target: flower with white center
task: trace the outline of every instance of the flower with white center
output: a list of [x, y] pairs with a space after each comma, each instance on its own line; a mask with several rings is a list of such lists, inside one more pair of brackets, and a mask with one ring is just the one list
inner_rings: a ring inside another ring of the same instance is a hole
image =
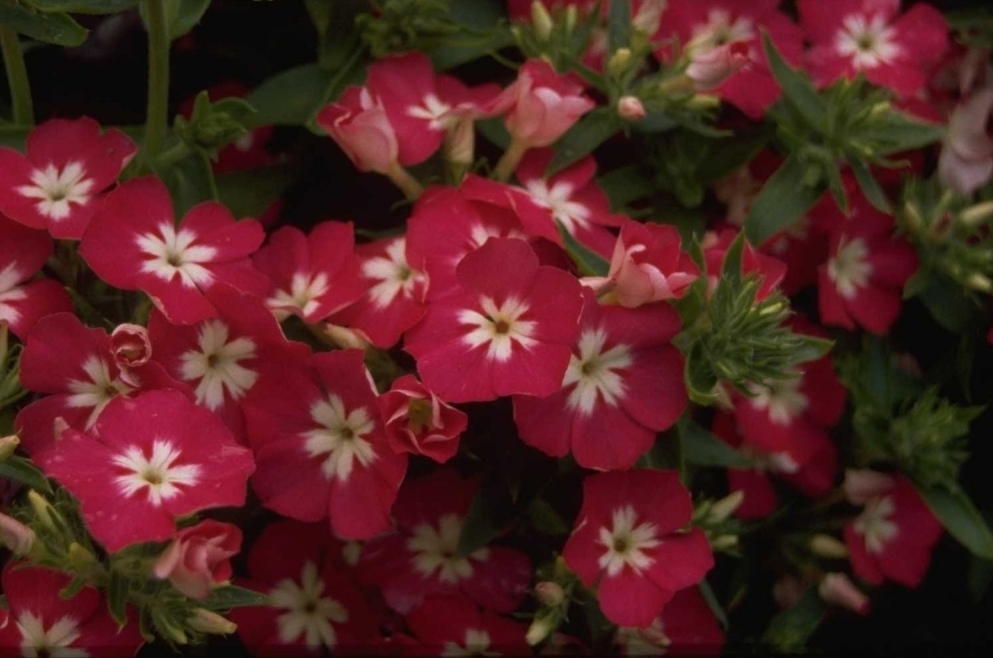
[[551, 210], [554, 219], [561, 222], [569, 233], [575, 233], [576, 228], [589, 226], [590, 211], [585, 205], [569, 199], [574, 191], [572, 184], [561, 181], [554, 184], [550, 187], [546, 181], [539, 179], [533, 179], [525, 183], [526, 188], [536, 203]]
[[455, 584], [460, 580], [471, 577], [474, 571], [469, 558], [483, 561], [489, 557], [489, 550], [484, 547], [465, 557], [457, 557], [457, 549], [463, 525], [463, 518], [455, 514], [445, 514], [439, 518], [437, 529], [433, 525], [425, 523], [416, 526], [413, 530], [413, 536], [408, 539], [407, 548], [414, 553], [413, 562], [415, 568], [427, 578], [431, 577], [437, 569], [437, 579], [444, 583]]
[[469, 628], [465, 630], [465, 643], [464, 647], [458, 645], [453, 642], [446, 642], [440, 655], [447, 657], [474, 656], [482, 656], [493, 657], [503, 655], [499, 652], [493, 651], [487, 651], [491, 641], [489, 634], [484, 630]]
[[606, 570], [607, 576], [617, 576], [627, 564], [639, 575], [654, 562], [654, 558], [645, 554], [645, 550], [656, 548], [661, 544], [655, 524], [643, 523], [636, 526], [637, 514], [631, 505], [613, 509], [612, 516], [612, 528], [600, 527], [598, 542], [607, 549], [598, 560], [599, 567]]
[[752, 19], [742, 16], [737, 18], [732, 21], [730, 12], [722, 9], [714, 9], [709, 12], [707, 22], [696, 26], [693, 31], [694, 35], [685, 48], [689, 52], [707, 50], [730, 43], [749, 40], [754, 38], [756, 34]]
[[886, 25], [886, 19], [881, 15], [875, 15], [870, 20], [860, 14], [846, 16], [842, 21], [843, 27], [835, 36], [835, 48], [839, 55], [850, 58], [853, 66], [860, 69], [868, 69], [892, 62], [901, 52], [900, 46], [894, 42], [895, 29]]
[[341, 398], [336, 395], [331, 395], [325, 400], [318, 400], [310, 409], [311, 418], [321, 427], [304, 433], [305, 449], [312, 458], [327, 455], [322, 464], [322, 472], [329, 481], [336, 478], [345, 483], [350, 476], [356, 461], [364, 468], [369, 466], [377, 457], [370, 441], [364, 438], [374, 431], [375, 425], [364, 406], [347, 412]]
[[855, 532], [864, 536], [867, 550], [871, 553], [881, 553], [887, 543], [893, 539], [898, 533], [898, 526], [890, 518], [896, 510], [893, 499], [888, 496], [873, 499], [866, 505], [864, 510], [854, 523]]
[[835, 285], [839, 294], [844, 298], [849, 300], [855, 297], [858, 289], [866, 286], [872, 270], [872, 265], [868, 260], [869, 250], [863, 238], [857, 238], [847, 241], [843, 238], [840, 243], [836, 254], [827, 261], [827, 273], [829, 278]]
[[43, 619], [29, 612], [24, 612], [15, 620], [22, 637], [21, 646], [21, 655], [27, 658], [38, 658], [43, 656], [53, 658], [84, 658], [89, 655], [83, 648], [68, 648], [80, 635], [77, 620], [70, 616], [64, 616], [57, 620], [46, 630]]
[[16, 286], [25, 279], [25, 275], [15, 268], [16, 263], [12, 263], [0, 270], [0, 322], [5, 320], [12, 325], [21, 317], [21, 313], [8, 304], [12, 302], [21, 301], [27, 297], [23, 289]]
[[35, 169], [31, 175], [31, 185], [22, 185], [17, 188], [18, 193], [29, 198], [37, 199], [36, 208], [39, 213], [53, 220], [62, 220], [69, 216], [72, 210], [71, 204], [85, 205], [90, 200], [94, 181], [86, 177], [86, 172], [81, 162], [71, 161], [60, 170], [51, 162], [45, 169]]
[[299, 583], [289, 579], [282, 579], [269, 593], [270, 606], [287, 610], [277, 617], [280, 640], [288, 645], [304, 635], [304, 642], [310, 649], [322, 646], [333, 648], [338, 642], [333, 624], [343, 624], [349, 620], [349, 612], [342, 604], [328, 596], [322, 596], [324, 585], [314, 562], [309, 561], [304, 565]]
[[200, 481], [201, 467], [195, 464], [174, 465], [181, 455], [181, 451], [170, 441], [157, 439], [153, 442], [151, 456], [147, 457], [140, 446], [132, 445], [113, 458], [113, 463], [127, 472], [117, 476], [114, 480], [123, 496], [129, 497], [134, 495], [144, 488], [148, 488], [148, 500], [154, 506], [159, 507], [163, 501], [182, 493], [179, 485], [193, 487]]
[[428, 125], [431, 130], [439, 131], [446, 130], [452, 122], [452, 118], [447, 116], [451, 110], [452, 106], [442, 101], [434, 93], [429, 93], [422, 99], [421, 104], [409, 107], [405, 113], [409, 116], [427, 121]]
[[802, 376], [798, 372], [792, 378], [775, 381], [767, 385], [750, 384], [748, 388], [753, 395], [748, 402], [754, 409], [767, 412], [770, 419], [776, 425], [788, 425], [796, 418], [800, 416], [809, 405], [809, 398], [801, 392]]
[[212, 247], [192, 244], [197, 240], [197, 234], [185, 229], [178, 230], [169, 222], [164, 222], [158, 226], [158, 232], [139, 235], [137, 239], [137, 245], [149, 258], [142, 263], [141, 271], [153, 274], [168, 282], [179, 273], [183, 285], [187, 287], [204, 286], [212, 280], [212, 274], [201, 264], [211, 262], [216, 255], [216, 249]]
[[511, 297], [498, 306], [492, 298], [484, 296], [479, 300], [483, 313], [473, 310], [464, 310], [459, 315], [459, 323], [475, 327], [462, 338], [472, 349], [487, 344], [487, 358], [502, 362], [510, 358], [515, 342], [527, 350], [537, 343], [531, 336], [535, 328], [535, 322], [520, 319], [528, 310], [530, 306], [521, 300]]
[[180, 358], [180, 373], [185, 381], [198, 381], [195, 391], [197, 403], [215, 411], [224, 404], [225, 394], [236, 400], [241, 399], [254, 384], [258, 376], [257, 372], [245, 367], [239, 362], [255, 358], [256, 354], [256, 343], [246, 336], [229, 341], [229, 328], [222, 320], [213, 319], [204, 322], [200, 328], [198, 338], [198, 350], [187, 351]]
[[398, 295], [402, 294], [406, 297], [410, 297], [413, 293], [414, 288], [423, 278], [422, 274], [413, 270], [407, 263], [405, 251], [405, 239], [397, 239], [387, 246], [385, 256], [374, 257], [364, 262], [361, 269], [363, 276], [378, 281], [371, 288], [369, 292], [373, 305], [380, 308], [384, 308], [390, 305]]
[[329, 286], [328, 276], [324, 273], [316, 273], [312, 275], [305, 272], [296, 272], [293, 276], [289, 290], [278, 289], [265, 301], [280, 322], [291, 314], [286, 310], [287, 306], [298, 308], [305, 317], [314, 312], [318, 304], [317, 299], [328, 292]]
[[568, 407], [584, 415], [592, 413], [599, 397], [609, 406], [614, 408], [625, 393], [625, 383], [617, 372], [633, 364], [629, 347], [619, 344], [605, 351], [604, 347], [607, 339], [607, 332], [602, 327], [595, 329], [585, 329], [581, 335], [578, 343], [579, 355], [572, 354], [563, 382], [563, 387], [575, 384], [567, 399]]
[[67, 387], [71, 393], [67, 399], [67, 406], [77, 408], [92, 408], [85, 427], [90, 428], [108, 403], [115, 397], [120, 394], [126, 395], [135, 389], [116, 378], [111, 378], [108, 362], [99, 356], [91, 355], [83, 362], [82, 368], [90, 380], [81, 380], [73, 379], [68, 382]]

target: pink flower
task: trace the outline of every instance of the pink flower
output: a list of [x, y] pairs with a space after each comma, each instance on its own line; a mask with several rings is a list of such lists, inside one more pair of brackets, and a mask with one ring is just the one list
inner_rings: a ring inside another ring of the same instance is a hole
[[101, 135], [99, 123], [89, 118], [84, 117], [74, 120], [52, 119], [34, 128], [27, 137], [26, 156], [8, 148], [0, 148], [0, 166], [4, 183], [0, 187], [0, 211], [21, 224], [34, 228], [47, 228], [53, 237], [61, 239], [79, 239], [90, 219], [99, 209], [103, 191], [110, 186], [137, 151], [137, 146], [119, 130], [111, 129]]
[[73, 597], [66, 599], [59, 593], [70, 585], [71, 575], [11, 560], [3, 567], [2, 578], [3, 591], [7, 601], [7, 607], [0, 610], [0, 654], [7, 656], [19, 655], [82, 656], [132, 656], [144, 642], [129, 608], [128, 621], [121, 630], [108, 612], [106, 600], [97, 589], [86, 585]]
[[108, 194], [102, 209], [91, 221], [80, 244], [79, 254], [102, 280], [122, 290], [141, 290], [148, 294], [158, 309], [175, 324], [191, 324], [216, 315], [218, 311], [204, 298], [204, 292], [220, 280], [244, 291], [264, 296], [267, 286], [265, 277], [252, 268], [248, 256], [258, 248], [265, 237], [261, 226], [253, 220], [236, 221], [226, 207], [217, 202], [204, 202], [192, 208], [177, 226], [172, 205], [166, 186], [156, 178], [147, 177], [128, 181]]
[[749, 61], [749, 49], [745, 42], [738, 41], [714, 47], [708, 50], [699, 51], [692, 54], [690, 63], [686, 70], [686, 74], [694, 83], [697, 92], [706, 92], [715, 89], [743, 68]]
[[617, 111], [619, 116], [626, 121], [632, 122], [640, 120], [647, 116], [647, 112], [642, 102], [637, 96], [628, 95], [620, 98], [617, 104]]
[[993, 106], [993, 89], [985, 88], [977, 92], [954, 110], [949, 118], [948, 129], [938, 162], [938, 174], [942, 183], [959, 194], [970, 195], [993, 178], [993, 141], [987, 131], [987, 125]]
[[481, 611], [462, 596], [448, 595], [428, 597], [422, 605], [407, 616], [408, 625], [421, 642], [416, 655], [511, 655], [531, 655], [531, 650], [525, 641], [525, 628], [520, 623], [485, 610]]
[[[886, 578], [911, 588], [917, 587], [923, 579], [929, 566], [931, 550], [943, 533], [942, 525], [935, 517], [907, 478], [898, 473], [886, 478], [875, 478], [874, 487], [878, 493], [866, 500], [859, 496], [850, 502], [864, 505], [863, 513], [844, 527], [844, 537], [854, 573], [869, 583], [878, 585]], [[855, 472], [851, 475], [846, 474], [846, 484], [850, 478], [859, 474]], [[846, 486], [846, 490], [854, 487]]]
[[229, 581], [233, 573], [229, 559], [241, 550], [242, 532], [237, 526], [208, 519], [197, 524], [180, 530], [156, 562], [152, 571], [157, 579], [169, 579], [174, 587], [188, 597], [202, 600], [209, 596], [211, 586]]
[[869, 615], [870, 605], [868, 597], [855, 586], [845, 573], [827, 573], [818, 587], [818, 592], [821, 598], [828, 602], [848, 609], [862, 616]]
[[622, 646], [623, 654], [632, 656], [659, 654], [666, 655], [719, 655], [726, 639], [716, 618], [698, 588], [690, 587], [677, 591], [661, 612], [647, 628], [622, 627], [618, 629], [615, 642]]
[[0, 512], [0, 544], [11, 551], [16, 556], [22, 556], [29, 553], [35, 541], [36, 536], [33, 530], [14, 518]]
[[300, 521], [313, 522], [328, 518], [335, 533], [349, 539], [366, 539], [391, 528], [390, 511], [406, 471], [407, 456], [394, 454], [384, 434], [374, 387], [360, 350], [341, 350], [314, 354], [305, 360], [286, 358], [277, 360], [249, 392], [243, 403], [250, 444], [255, 452], [258, 468], [252, 481], [254, 489], [265, 507]]
[[584, 289], [585, 301], [580, 323], [580, 333], [559, 391], [547, 397], [514, 396], [514, 416], [522, 441], [550, 455], [560, 457], [571, 452], [580, 466], [602, 470], [630, 468], [654, 443], [657, 433], [671, 426], [681, 414], [688, 401], [683, 380], [683, 359], [681, 353], [668, 342], [680, 329], [679, 315], [668, 304], [654, 304], [631, 309], [614, 306], [600, 306], [589, 289]]
[[595, 107], [595, 103], [582, 94], [583, 88], [571, 78], [556, 73], [550, 64], [544, 60], [530, 59], [520, 67], [517, 80], [504, 90], [486, 109], [487, 113], [504, 115], [505, 124], [513, 139], [524, 147], [531, 148], [549, 146], [577, 122], [581, 116]]
[[338, 101], [329, 105], [318, 113], [316, 121], [342, 149], [359, 170], [385, 173], [397, 166], [399, 151], [396, 133], [381, 99], [374, 97], [367, 87], [348, 87]]
[[52, 238], [42, 231], [25, 227], [0, 215], [0, 321], [6, 321], [14, 335], [24, 341], [37, 319], [53, 313], [74, 311], [72, 301], [59, 282], [48, 279], [35, 280], [35, 275], [42, 269], [53, 250]]
[[215, 415], [196, 406], [180, 393], [172, 391], [150, 391], [133, 399], [119, 398], [108, 404], [92, 430], [86, 434], [67, 428], [51, 448], [35, 457], [36, 462], [47, 474], [56, 479], [80, 501], [83, 517], [92, 535], [112, 553], [139, 542], [169, 540], [175, 535], [175, 519], [204, 509], [244, 505], [248, 477], [255, 468], [250, 451], [237, 445], [232, 435]]
[[682, 298], [688, 287], [698, 278], [699, 272], [689, 255], [681, 250], [681, 237], [674, 226], [650, 223], [646, 224], [633, 220], [626, 220], [622, 225], [612, 253], [607, 280], [615, 285], [614, 293], [619, 304], [628, 308], [633, 308], [652, 302]]
[[119, 367], [126, 368], [135, 368], [146, 364], [152, 356], [152, 345], [145, 327], [131, 323], [123, 323], [114, 328], [110, 336], [112, 350]]
[[689, 493], [681, 483], [677, 471], [633, 470], [602, 473], [588, 476], [584, 482], [583, 504], [574, 529], [563, 549], [564, 560], [588, 588], [596, 585], [601, 609], [608, 620], [623, 626], [647, 628], [677, 591], [698, 583], [713, 565], [713, 557], [704, 532], [697, 527], [685, 532], [675, 532], [690, 524], [693, 509]]
[[442, 463], [454, 456], [458, 449], [460, 436], [469, 423], [465, 413], [443, 402], [412, 375], [404, 375], [393, 382], [390, 390], [380, 396], [378, 401], [387, 437], [394, 452], [420, 454]]
[[826, 86], [838, 78], [853, 79], [860, 71], [873, 84], [891, 89], [901, 96], [912, 96], [925, 86], [930, 71], [943, 55], [948, 43], [947, 25], [941, 13], [927, 3], [916, 3], [900, 16], [900, 0], [838, 0], [828, 3], [818, 0], [799, 0], [797, 4], [801, 25], [807, 38], [812, 44], [805, 57], [806, 68], [819, 86]]
[[493, 238], [463, 258], [455, 270], [460, 288], [431, 303], [425, 318], [408, 333], [404, 349], [416, 358], [422, 381], [440, 397], [451, 402], [484, 401], [511, 394], [548, 395], [560, 388], [578, 330], [578, 320], [582, 305], [581, 287], [577, 280], [562, 270], [539, 265], [538, 257], [524, 241], [508, 238]]

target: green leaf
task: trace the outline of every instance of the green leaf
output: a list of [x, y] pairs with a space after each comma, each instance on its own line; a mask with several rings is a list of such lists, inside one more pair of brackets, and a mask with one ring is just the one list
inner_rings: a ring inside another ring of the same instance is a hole
[[502, 20], [505, 15], [503, 4], [500, 0], [449, 0], [447, 12], [450, 19], [461, 26], [478, 30], [484, 30], [492, 27]]
[[590, 153], [622, 128], [623, 122], [615, 110], [608, 107], [599, 107], [588, 113], [563, 135], [557, 143], [555, 153], [546, 170], [546, 176], [551, 176], [579, 160]]
[[648, 133], [663, 132], [675, 129], [680, 126], [680, 123], [672, 118], [668, 115], [662, 112], [654, 111], [656, 112], [649, 112], [644, 118], [633, 125], [632, 128], [638, 132]]
[[608, 275], [610, 264], [598, 254], [578, 242], [575, 238], [565, 227], [561, 221], [556, 220], [557, 227], [567, 252], [576, 265], [579, 272], [582, 276], [596, 276], [603, 277]]
[[861, 189], [871, 204], [878, 210], [884, 213], [891, 213], [891, 207], [889, 201], [881, 187], [875, 179], [866, 164], [860, 159], [852, 158], [847, 161]]
[[704, 579], [698, 583], [699, 590], [712, 613], [726, 632], [730, 625], [725, 610], [718, 600], [716, 595], [713, 590], [708, 581]]
[[458, 557], [465, 557], [488, 544], [497, 537], [502, 529], [495, 522], [493, 510], [497, 507], [494, 494], [489, 487], [484, 486], [477, 491], [466, 514], [462, 527], [456, 551]]
[[11, 0], [0, 0], [0, 24], [11, 27], [19, 33], [42, 42], [71, 47], [82, 45], [86, 40], [88, 31], [73, 20], [67, 13], [45, 13], [39, 12]]
[[107, 603], [109, 612], [111, 616], [117, 623], [119, 629], [123, 629], [127, 621], [126, 607], [129, 599], [130, 589], [130, 581], [122, 574], [116, 570], [111, 570], [107, 594]]
[[169, 35], [171, 40], [175, 40], [191, 31], [200, 21], [210, 4], [211, 0], [169, 0], [168, 11], [170, 12]]
[[784, 99], [794, 108], [811, 128], [820, 129], [823, 125], [826, 114], [826, 106], [809, 80], [802, 74], [788, 65], [779, 53], [767, 32], [763, 29], [762, 34], [763, 45], [771, 71], [782, 89]]
[[460, 36], [458, 40], [452, 39], [445, 42], [441, 45], [427, 51], [429, 56], [436, 71], [444, 71], [496, 52], [514, 44], [513, 34], [507, 29], [495, 29], [484, 35], [475, 37]]
[[816, 587], [810, 587], [792, 607], [780, 612], [773, 617], [763, 636], [763, 641], [782, 651], [796, 652], [804, 647], [810, 635], [815, 631], [822, 621], [827, 610], [827, 604], [820, 598]]
[[863, 138], [873, 141], [876, 145], [875, 150], [880, 157], [904, 151], [915, 150], [942, 140], [945, 134], [945, 129], [942, 125], [910, 119], [899, 111], [890, 111], [877, 118], [869, 125], [869, 129], [864, 133]]
[[709, 140], [706, 149], [706, 155], [695, 171], [700, 180], [706, 182], [714, 181], [743, 166], [754, 158], [770, 141], [774, 133], [773, 127], [768, 123], [764, 123], [753, 129], [737, 133], [730, 139]]
[[12, 455], [0, 463], [0, 476], [20, 483], [30, 488], [51, 495], [53, 491], [48, 480], [42, 471], [35, 466], [29, 459], [16, 455]]
[[256, 110], [256, 114], [250, 117], [247, 127], [251, 128], [266, 125], [289, 125], [298, 126], [305, 125], [324, 103], [325, 92], [336, 74], [323, 69], [316, 64], [307, 64], [285, 70], [268, 79], [250, 93], [245, 99]]
[[597, 177], [596, 182], [608, 197], [611, 209], [617, 211], [633, 202], [643, 198], [655, 191], [656, 185], [652, 176], [637, 165], [627, 165]]
[[75, 597], [88, 583], [87, 579], [77, 574], [66, 586], [59, 591], [59, 597], [64, 600], [69, 600]]
[[745, 233], [753, 245], [760, 246], [772, 235], [788, 227], [814, 205], [820, 197], [823, 190], [806, 185], [807, 165], [794, 153], [789, 155], [780, 167], [766, 182], [753, 204], [745, 221], [744, 227]]
[[720, 277], [723, 283], [737, 287], [741, 283], [743, 275], [743, 257], [745, 242], [745, 237], [744, 232], [739, 232], [726, 250], [721, 267], [721, 273]]
[[686, 362], [684, 370], [684, 380], [690, 400], [705, 407], [713, 404], [716, 398], [714, 388], [718, 382], [718, 378], [711, 368], [707, 359], [698, 346], [694, 347], [686, 356]]
[[747, 468], [753, 466], [753, 462], [742, 454], [693, 421], [688, 414], [684, 414], [677, 423], [677, 430], [682, 444], [682, 448], [685, 461], [691, 464], [699, 466], [710, 466], [730, 468]]
[[30, 5], [43, 12], [60, 12], [84, 14], [111, 14], [125, 11], [137, 5], [142, 0], [27, 0]]
[[982, 601], [993, 582], [993, 561], [972, 556], [968, 573], [968, 588], [970, 596], [974, 602], [978, 603]]
[[474, 125], [479, 133], [494, 145], [503, 150], [508, 150], [511, 140], [510, 135], [506, 128], [502, 117], [493, 117], [488, 119], [476, 121]]
[[210, 161], [204, 153], [195, 152], [184, 158], [160, 174], [160, 176], [170, 192], [177, 218], [184, 216], [189, 209], [202, 202], [210, 200], [217, 200], [217, 192]]
[[228, 610], [233, 608], [266, 605], [268, 601], [268, 596], [262, 593], [242, 587], [233, 585], [228, 585], [212, 589], [208, 598], [203, 601], [202, 605], [209, 610], [216, 611]]
[[965, 493], [960, 490], [953, 491], [937, 488], [924, 489], [920, 487], [919, 492], [931, 510], [949, 533], [973, 554], [984, 559], [993, 560], [993, 533], [982, 516]]
[[228, 207], [236, 218], [248, 217], [257, 218], [277, 200], [295, 180], [295, 170], [284, 163], [219, 174], [216, 179], [219, 200]]
[[569, 525], [552, 505], [542, 498], [539, 497], [534, 500], [528, 509], [528, 516], [533, 528], [540, 534], [552, 536], [568, 534], [572, 528]]
[[610, 0], [607, 29], [608, 37], [608, 53], [614, 53], [619, 49], [629, 47], [632, 18], [631, 4], [630, 0]]

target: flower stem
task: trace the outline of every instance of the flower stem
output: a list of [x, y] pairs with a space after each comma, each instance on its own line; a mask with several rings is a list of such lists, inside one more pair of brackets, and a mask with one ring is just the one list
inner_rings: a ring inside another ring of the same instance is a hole
[[34, 124], [33, 104], [27, 72], [18, 34], [14, 28], [7, 26], [0, 26], [0, 40], [12, 102], [13, 120], [16, 125], [23, 126], [30, 126]]
[[146, 162], [152, 162], [163, 148], [168, 130], [169, 60], [170, 39], [169, 39], [165, 0], [145, 0], [147, 12], [148, 49], [148, 96], [145, 131], [144, 154]]
[[523, 142], [513, 139], [507, 149], [498, 162], [493, 172], [492, 178], [498, 181], [503, 182], [508, 181], [525, 153], [529, 147]]
[[423, 191], [423, 187], [407, 170], [397, 163], [395, 161], [385, 173], [396, 186], [403, 191], [408, 200], [414, 201], [420, 196]]

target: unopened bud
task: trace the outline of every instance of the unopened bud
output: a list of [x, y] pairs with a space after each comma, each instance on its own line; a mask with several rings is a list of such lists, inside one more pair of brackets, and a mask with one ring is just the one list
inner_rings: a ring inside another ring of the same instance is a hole
[[993, 216], [993, 201], [985, 201], [973, 205], [960, 212], [957, 217], [959, 224], [966, 228], [975, 228], [989, 221]]
[[445, 144], [445, 157], [449, 162], [466, 167], [470, 167], [474, 159], [475, 139], [474, 120], [470, 117], [462, 117], [449, 128]]
[[544, 581], [536, 584], [534, 591], [536, 597], [542, 605], [550, 607], [559, 607], [564, 603], [565, 599], [564, 591], [560, 585], [551, 581]]
[[578, 19], [578, 10], [575, 4], [570, 4], [565, 11], [564, 18], [565, 32], [567, 35], [571, 35], [577, 25]]
[[325, 323], [323, 328], [326, 336], [336, 344], [345, 349], [360, 349], [364, 350], [370, 347], [371, 343], [368, 340], [360, 331], [341, 326]]
[[720, 104], [720, 100], [718, 97], [706, 94], [700, 94], [698, 93], [691, 98], [686, 104], [687, 108], [693, 110], [707, 110], [717, 108]]
[[626, 121], [633, 122], [643, 119], [647, 113], [643, 104], [639, 98], [632, 95], [620, 97], [617, 106], [617, 111], [619, 116]]
[[608, 62], [607, 69], [610, 74], [616, 77], [620, 77], [627, 69], [631, 60], [632, 54], [629, 48], [618, 48], [611, 56]]
[[844, 558], [848, 556], [848, 551], [846, 545], [836, 538], [825, 534], [820, 533], [814, 535], [809, 542], [809, 549], [816, 556], [835, 559], [840, 558]]
[[197, 608], [188, 621], [190, 628], [202, 632], [212, 634], [228, 635], [233, 633], [237, 630], [237, 625], [219, 614], [204, 608]]
[[23, 556], [30, 552], [35, 540], [35, 532], [21, 522], [5, 514], [0, 513], [0, 543], [6, 546], [17, 556]]
[[888, 101], [881, 101], [873, 105], [869, 113], [869, 117], [876, 117], [886, 113], [890, 111], [892, 107], [891, 103]]
[[903, 216], [905, 224], [915, 233], [919, 233], [923, 225], [923, 220], [916, 205], [908, 202], [904, 204], [903, 211]]
[[668, 0], [643, 0], [634, 16], [632, 18], [631, 24], [634, 29], [650, 36], [655, 34], [658, 30], [662, 15], [667, 5]]
[[55, 524], [54, 515], [57, 514], [49, 502], [40, 494], [34, 490], [29, 490], [28, 495], [28, 499], [35, 513], [42, 525], [57, 532], [61, 529]]
[[870, 606], [868, 597], [853, 584], [845, 573], [828, 573], [824, 578], [817, 589], [821, 598], [828, 602], [845, 608], [864, 616], [868, 614]]
[[711, 541], [711, 546], [714, 551], [719, 551], [728, 550], [737, 547], [739, 543], [739, 537], [736, 535], [729, 535], [722, 535], [715, 538]]
[[539, 41], [544, 42], [548, 41], [554, 26], [552, 19], [546, 8], [540, 0], [533, 0], [531, 7], [531, 14], [532, 24]]
[[884, 494], [894, 486], [895, 482], [891, 476], [867, 469], [847, 469], [842, 487], [849, 502], [855, 505], [865, 505], [870, 501]]
[[346, 564], [353, 567], [357, 565], [361, 555], [362, 549], [361, 543], [353, 540], [344, 544], [341, 553]]
[[738, 41], [695, 53], [686, 69], [685, 73], [693, 82], [695, 90], [699, 92], [705, 92], [714, 90], [739, 71], [748, 63], [749, 59], [748, 55], [749, 49], [746, 43]]
[[68, 552], [69, 561], [74, 571], [81, 574], [85, 574], [97, 564], [97, 560], [94, 554], [77, 542], [72, 542], [69, 547]]
[[708, 521], [715, 523], [719, 523], [730, 517], [741, 505], [744, 500], [745, 494], [743, 490], [736, 490], [720, 500], [714, 502], [709, 511], [708, 516]]
[[526, 642], [531, 646], [537, 645], [548, 637], [556, 628], [558, 624], [554, 622], [551, 616], [537, 616], [528, 629], [526, 636]]
[[2, 462], [9, 458], [15, 451], [19, 444], [19, 438], [15, 435], [11, 435], [0, 438], [0, 462]]
[[985, 275], [981, 273], [973, 273], [967, 277], [964, 283], [969, 288], [980, 292], [989, 293], [993, 292], [993, 281]]

